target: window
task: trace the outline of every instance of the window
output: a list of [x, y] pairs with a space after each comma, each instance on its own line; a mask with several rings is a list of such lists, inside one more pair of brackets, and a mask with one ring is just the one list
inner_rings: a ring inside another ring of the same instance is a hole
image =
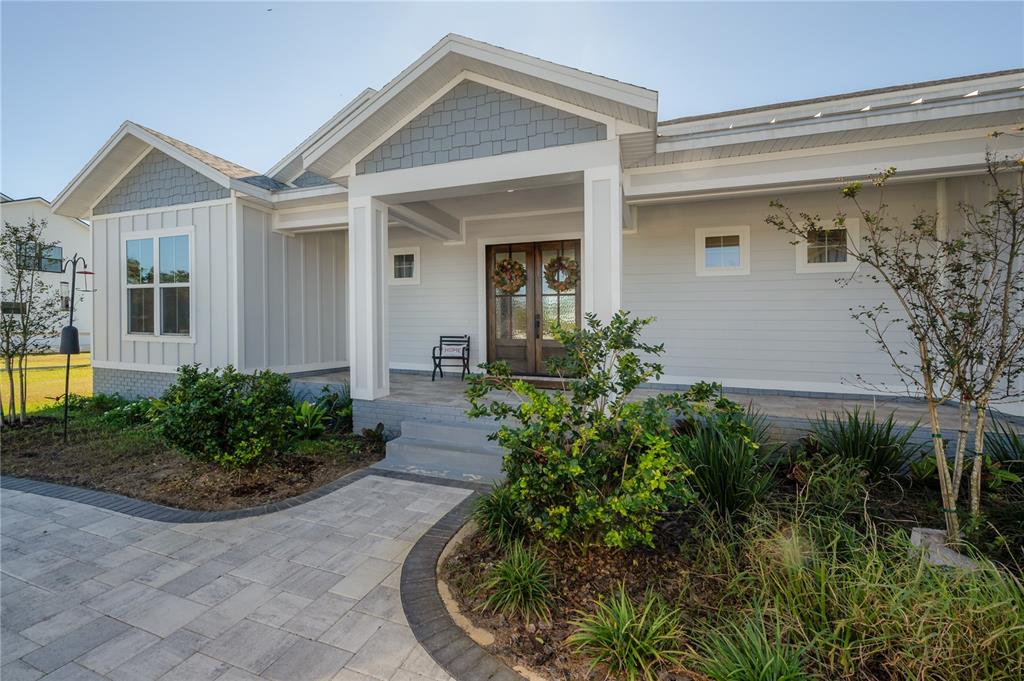
[[125, 238], [124, 252], [126, 295], [126, 330], [128, 334], [138, 334], [177, 337], [189, 337], [191, 333], [191, 232], [140, 238]]
[[842, 227], [819, 230], [810, 235], [808, 239], [799, 241], [796, 246], [796, 270], [801, 273], [854, 271], [858, 262], [849, 252], [851, 247], [855, 247], [859, 239], [859, 221], [850, 218]]
[[749, 274], [749, 226], [731, 227], [701, 228], [695, 230], [696, 246], [696, 275], [701, 276], [740, 275]]
[[45, 272], [60, 272], [63, 265], [63, 254], [62, 247], [55, 246], [44, 249], [25, 243], [19, 256], [19, 267], [24, 270], [33, 270]]
[[414, 285], [420, 283], [419, 266], [419, 248], [414, 246], [409, 248], [396, 248], [389, 251], [392, 262], [390, 281], [390, 285]]
[[24, 302], [2, 302], [2, 314], [9, 315], [20, 315], [24, 312], [26, 305]]

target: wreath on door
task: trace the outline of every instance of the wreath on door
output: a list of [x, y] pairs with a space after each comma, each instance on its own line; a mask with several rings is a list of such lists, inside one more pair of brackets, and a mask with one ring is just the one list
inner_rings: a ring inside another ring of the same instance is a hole
[[503, 260], [495, 264], [492, 280], [496, 289], [507, 294], [513, 294], [518, 292], [527, 282], [527, 275], [525, 266], [520, 262], [510, 257]]
[[545, 280], [549, 288], [559, 293], [569, 292], [575, 289], [579, 280], [579, 267], [576, 259], [563, 255], [558, 255], [549, 260], [544, 267]]

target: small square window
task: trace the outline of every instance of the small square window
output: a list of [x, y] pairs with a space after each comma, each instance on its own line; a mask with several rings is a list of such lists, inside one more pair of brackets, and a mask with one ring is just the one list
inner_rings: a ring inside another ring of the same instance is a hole
[[859, 262], [855, 254], [860, 235], [859, 221], [853, 218], [845, 220], [842, 224], [820, 229], [810, 233], [806, 239], [799, 239], [796, 243], [796, 272], [801, 273], [818, 273], [851, 272], [855, 270]]
[[420, 279], [419, 268], [419, 248], [414, 248], [390, 249], [392, 264], [389, 282], [393, 285], [410, 285], [419, 284]]
[[807, 262], [811, 264], [826, 263], [844, 263], [847, 259], [847, 229], [826, 229], [814, 232], [807, 241]]
[[703, 228], [695, 230], [696, 244], [696, 272], [697, 276], [742, 275], [749, 274], [750, 263], [749, 226], [729, 227]]

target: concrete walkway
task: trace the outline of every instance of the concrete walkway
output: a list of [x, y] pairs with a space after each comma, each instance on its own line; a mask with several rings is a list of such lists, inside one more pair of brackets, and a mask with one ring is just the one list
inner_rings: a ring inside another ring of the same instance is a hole
[[401, 565], [416, 539], [469, 494], [469, 490], [371, 475], [307, 504], [264, 516], [212, 523], [176, 525], [144, 520], [68, 501], [3, 489], [0, 499], [2, 626], [0, 677], [5, 681], [36, 679], [68, 681], [242, 681], [260, 679], [284, 681], [445, 681], [450, 678], [417, 643], [404, 617], [399, 590]]

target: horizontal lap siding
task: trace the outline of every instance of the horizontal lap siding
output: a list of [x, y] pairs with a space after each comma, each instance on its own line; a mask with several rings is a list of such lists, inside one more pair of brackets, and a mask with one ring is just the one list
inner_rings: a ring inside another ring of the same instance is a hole
[[[624, 307], [639, 315], [657, 317], [649, 332], [650, 340], [665, 343], [665, 380], [701, 378], [738, 386], [762, 387], [762, 383], [799, 390], [827, 384], [841, 391], [843, 382], [855, 385], [857, 373], [872, 383], [893, 383], [896, 379], [890, 363], [851, 315], [850, 308], [887, 301], [892, 308], [893, 299], [884, 288], [861, 277], [842, 287], [835, 282], [845, 273], [796, 273], [793, 238], [766, 224], [770, 197], [763, 197], [640, 207], [638, 233], [624, 236]], [[750, 275], [697, 277], [695, 273], [695, 232], [698, 227], [750, 225]], [[891, 214], [908, 221], [919, 211], [935, 211], [934, 184], [891, 186], [887, 198]], [[841, 208], [849, 211], [854, 207], [832, 191], [784, 195], [781, 199], [795, 210], [829, 217]], [[876, 197], [865, 196], [866, 206]]]
[[[229, 299], [232, 249], [231, 244], [231, 205], [225, 204], [168, 207], [144, 213], [95, 218], [92, 223], [93, 252], [96, 289], [94, 295], [94, 357], [96, 361], [132, 365], [161, 366], [175, 368], [183, 364], [197, 362], [205, 366], [222, 366], [229, 362], [232, 333]], [[149, 231], [187, 226], [194, 227], [193, 261], [191, 267], [192, 326], [195, 343], [172, 342], [141, 337], [124, 340], [124, 266], [121, 255], [121, 242], [125, 235], [145, 236]]]
[[420, 283], [416, 285], [393, 285], [389, 287], [390, 361], [393, 366], [430, 369], [430, 353], [440, 335], [470, 335], [472, 348], [471, 361], [473, 365], [486, 360], [486, 338], [479, 338], [479, 240], [503, 237], [515, 238], [538, 237], [540, 241], [547, 235], [582, 232], [582, 212], [473, 221], [466, 222], [466, 244], [448, 245], [403, 227], [392, 227], [389, 232], [389, 248], [416, 247], [420, 249]]

